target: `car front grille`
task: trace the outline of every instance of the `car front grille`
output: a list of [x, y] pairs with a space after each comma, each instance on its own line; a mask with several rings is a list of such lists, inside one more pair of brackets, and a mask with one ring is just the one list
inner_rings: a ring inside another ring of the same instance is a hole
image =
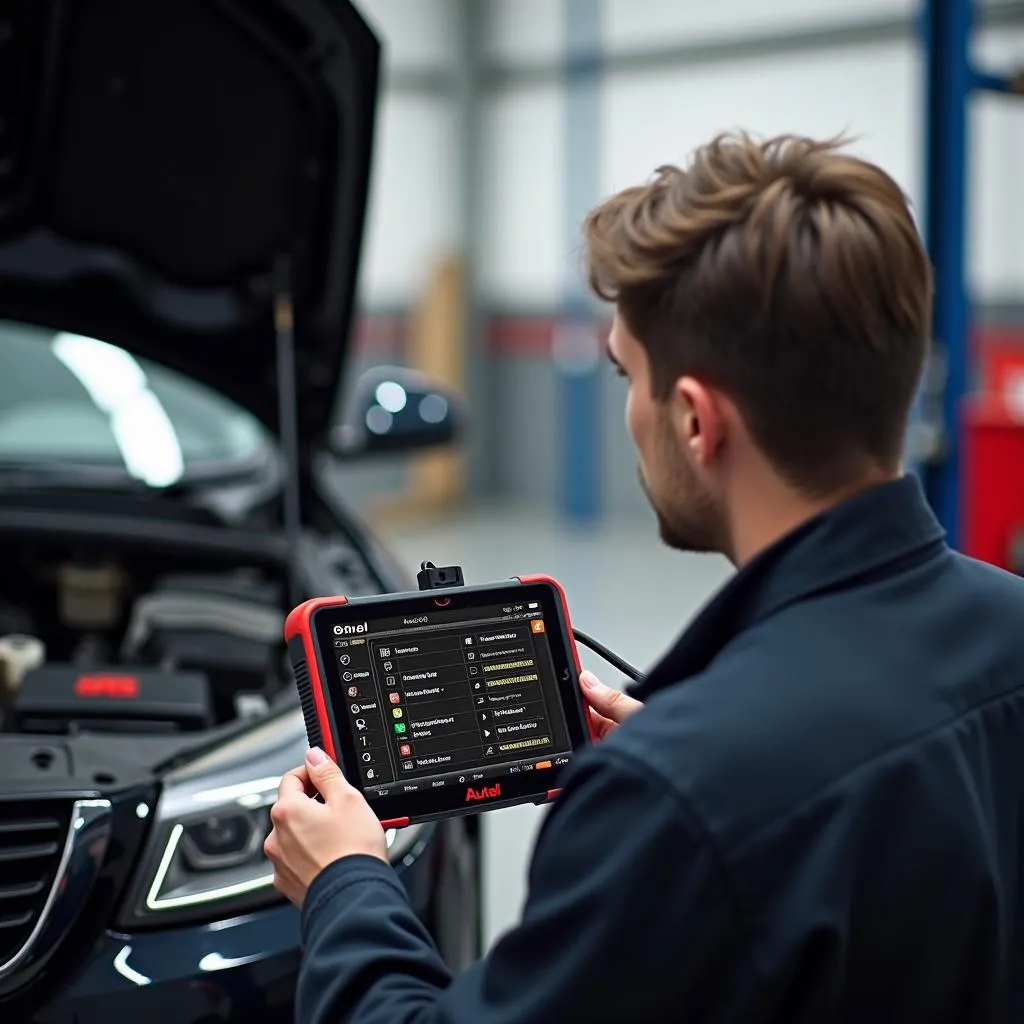
[[44, 800], [0, 800], [0, 968], [16, 956], [29, 940], [46, 904], [58, 872], [70, 824], [72, 805], [70, 801]]

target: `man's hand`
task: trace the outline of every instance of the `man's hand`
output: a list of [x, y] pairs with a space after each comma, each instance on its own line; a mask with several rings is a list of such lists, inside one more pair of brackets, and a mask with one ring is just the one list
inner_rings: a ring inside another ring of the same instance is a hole
[[[358, 854], [374, 856], [388, 863], [386, 838], [380, 823], [362, 795], [345, 779], [337, 765], [318, 747], [307, 752], [306, 764], [286, 774], [281, 781], [278, 799], [269, 813], [274, 828], [265, 841], [264, 850], [275, 869], [274, 887], [297, 906], [301, 906], [311, 883], [324, 868], [342, 857]], [[314, 799], [317, 792], [323, 797], [323, 804]]]
[[643, 707], [641, 702], [600, 682], [592, 672], [583, 670], [580, 680], [585, 698], [590, 707], [590, 712], [595, 734], [598, 740], [602, 739], [627, 718]]

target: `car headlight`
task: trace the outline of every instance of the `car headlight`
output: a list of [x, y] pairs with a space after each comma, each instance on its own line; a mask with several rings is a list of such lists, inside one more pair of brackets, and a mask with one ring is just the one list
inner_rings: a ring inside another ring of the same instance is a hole
[[[162, 795], [155, 812], [141, 805], [137, 812], [142, 816], [155, 815], [146, 852], [122, 916], [121, 924], [136, 928], [190, 920], [208, 920], [242, 913], [281, 899], [273, 888], [273, 869], [263, 854], [263, 843], [270, 830], [269, 810], [276, 798], [281, 776], [303, 762], [307, 745], [300, 711], [267, 721], [165, 778]], [[415, 826], [386, 834], [393, 864], [415, 855], [425, 836], [424, 830]]]

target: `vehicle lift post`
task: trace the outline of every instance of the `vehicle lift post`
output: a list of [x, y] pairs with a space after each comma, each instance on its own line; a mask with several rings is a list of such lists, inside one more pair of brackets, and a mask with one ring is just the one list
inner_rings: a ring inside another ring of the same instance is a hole
[[941, 449], [923, 471], [927, 495], [954, 548], [962, 544], [962, 513], [965, 500], [962, 444], [963, 400], [970, 387], [969, 349], [970, 309], [967, 280], [966, 230], [968, 197], [967, 178], [970, 98], [978, 91], [1024, 96], [1024, 73], [1000, 75], [973, 68], [970, 51], [974, 14], [973, 0], [923, 0], [921, 29], [925, 61], [925, 201], [924, 234], [935, 273], [934, 340], [941, 387]]

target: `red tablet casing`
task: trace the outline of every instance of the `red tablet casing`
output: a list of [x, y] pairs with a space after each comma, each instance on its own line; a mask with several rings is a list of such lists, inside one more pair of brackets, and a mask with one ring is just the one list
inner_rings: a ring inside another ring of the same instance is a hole
[[[564, 590], [560, 584], [552, 577], [545, 575], [531, 575], [518, 578], [522, 584], [543, 583], [551, 585], [559, 597], [570, 643], [576, 674], [577, 681], [583, 671], [573, 633], [572, 623]], [[586, 722], [589, 734], [592, 742], [597, 740], [590, 707], [584, 700]], [[549, 791], [548, 800], [554, 799], [559, 793], [558, 789]]]
[[[308, 600], [294, 608], [286, 618], [284, 634], [293, 667], [307, 734], [311, 745], [318, 746], [338, 763], [339, 757], [334, 742], [327, 706], [324, 683], [320, 676], [316, 641], [313, 635], [312, 615], [322, 608], [345, 606], [348, 602], [346, 597], [322, 597]], [[570, 642], [577, 678], [582, 670], [577, 649], [572, 637], [572, 626], [564, 590], [557, 581], [545, 574], [518, 577], [521, 584], [545, 583], [553, 587], [559, 598]], [[409, 824], [408, 817], [381, 822], [384, 828], [398, 828]], [[592, 740], [596, 739], [590, 708], [586, 707], [587, 727]], [[557, 796], [559, 790], [550, 790], [547, 795], [549, 800]]]

